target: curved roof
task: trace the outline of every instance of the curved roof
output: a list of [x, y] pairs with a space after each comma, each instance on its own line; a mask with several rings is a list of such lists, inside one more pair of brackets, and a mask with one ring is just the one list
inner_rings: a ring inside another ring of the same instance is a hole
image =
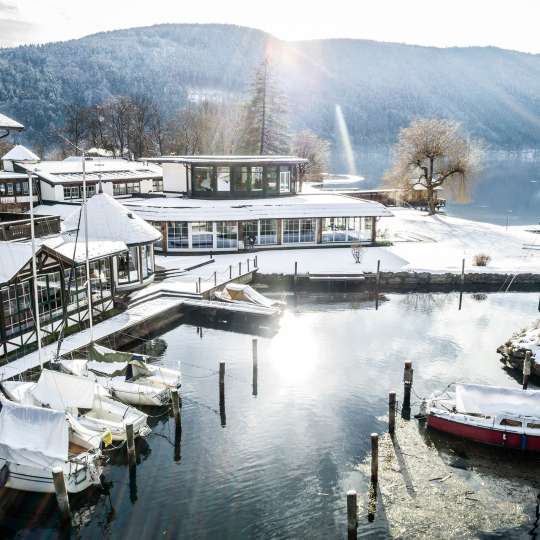
[[2, 158], [2, 160], [19, 161], [29, 161], [33, 162], [40, 161], [40, 158], [34, 153], [24, 146], [22, 145], [16, 145], [6, 154]]
[[[158, 241], [162, 235], [151, 225], [107, 194], [99, 193], [88, 199], [87, 204], [89, 240], [114, 241], [121, 241], [128, 245], [133, 245]], [[64, 223], [64, 230], [69, 231], [76, 230], [79, 222], [79, 208], [74, 213], [67, 217]]]

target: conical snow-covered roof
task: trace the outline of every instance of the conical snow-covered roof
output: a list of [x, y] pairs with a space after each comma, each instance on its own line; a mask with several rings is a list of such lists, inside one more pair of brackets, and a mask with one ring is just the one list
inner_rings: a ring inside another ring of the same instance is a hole
[[0, 259], [2, 262], [0, 266], [0, 283], [2, 284], [11, 280], [32, 258], [32, 248], [30, 244], [1, 241], [0, 244]]
[[[116, 241], [123, 241], [127, 246], [145, 243], [154, 242], [160, 239], [161, 235], [155, 228], [106, 193], [98, 193], [88, 199], [87, 205], [89, 240]], [[67, 232], [76, 230], [78, 226], [80, 209], [77, 209], [74, 213], [67, 217], [64, 223], [64, 228]], [[81, 224], [80, 239], [84, 238], [83, 222], [81, 218]]]
[[23, 145], [16, 145], [7, 153], [0, 159], [7, 161], [7, 160], [12, 161], [40, 161], [40, 158], [34, 153]]

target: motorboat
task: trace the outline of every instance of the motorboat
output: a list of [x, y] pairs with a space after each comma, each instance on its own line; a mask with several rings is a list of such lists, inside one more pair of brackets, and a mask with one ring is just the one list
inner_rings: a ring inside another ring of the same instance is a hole
[[128, 364], [124, 362], [99, 362], [83, 359], [68, 359], [58, 361], [62, 371], [76, 376], [87, 377], [101, 385], [116, 399], [130, 405], [141, 406], [163, 406], [170, 402], [171, 396], [168, 388], [158, 385], [139, 381], [135, 379], [126, 379], [126, 373], [128, 369]]
[[214, 291], [215, 298], [225, 302], [244, 302], [268, 308], [273, 308], [280, 311], [286, 303], [273, 300], [263, 295], [248, 285], [234, 282], [225, 285], [223, 289]]
[[67, 412], [71, 414], [81, 426], [95, 432], [102, 433], [104, 437], [109, 431], [113, 441], [126, 441], [126, 425], [133, 424], [134, 436], [145, 436], [151, 431], [147, 424], [147, 415], [139, 410], [113, 399], [106, 389], [96, 382], [86, 377], [81, 377], [50, 370], [44, 368], [37, 383], [28, 382], [8, 381], [2, 382], [2, 387], [9, 398], [18, 403], [26, 405], [42, 407]]
[[427, 427], [451, 434], [457, 437], [485, 444], [508, 448], [531, 451], [540, 451], [540, 390], [525, 390], [477, 384], [462, 384], [456, 383], [438, 395], [431, 396], [426, 405]]
[[99, 448], [99, 437], [92, 442], [82, 439], [73, 428], [71, 421], [66, 412], [27, 405], [18, 404], [6, 399], [0, 400], [0, 486], [28, 492], [49, 493], [55, 492], [52, 474], [53, 469], [59, 467], [63, 470], [67, 493], [79, 493], [94, 485], [100, 485], [100, 478], [102, 473], [101, 452]]

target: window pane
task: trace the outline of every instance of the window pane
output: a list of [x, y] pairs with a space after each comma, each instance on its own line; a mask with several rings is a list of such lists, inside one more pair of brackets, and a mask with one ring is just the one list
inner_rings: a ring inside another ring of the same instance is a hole
[[217, 167], [217, 191], [230, 191], [230, 182], [231, 176], [229, 167]]
[[212, 167], [202, 167], [198, 166], [193, 168], [193, 190], [196, 191], [208, 192], [212, 191]]
[[262, 191], [263, 187], [263, 167], [251, 167], [251, 191]]
[[185, 249], [189, 248], [188, 226], [188, 222], [168, 222], [168, 249], [178, 249], [180, 248]]
[[277, 193], [278, 189], [278, 167], [266, 167], [267, 187], [267, 191], [271, 193]]
[[213, 249], [213, 228], [211, 222], [193, 222], [192, 225], [192, 248], [197, 249]]
[[259, 244], [264, 245], [277, 244], [277, 219], [266, 219], [264, 220], [260, 220], [260, 229]]
[[250, 188], [250, 167], [239, 167], [235, 169], [235, 191], [248, 191]]
[[280, 173], [280, 192], [285, 193], [290, 192], [290, 171], [286, 170], [281, 170]]
[[238, 244], [238, 229], [237, 222], [233, 221], [228, 221], [226, 222], [217, 222], [216, 227], [216, 247], [224, 249], [225, 248], [236, 248]]

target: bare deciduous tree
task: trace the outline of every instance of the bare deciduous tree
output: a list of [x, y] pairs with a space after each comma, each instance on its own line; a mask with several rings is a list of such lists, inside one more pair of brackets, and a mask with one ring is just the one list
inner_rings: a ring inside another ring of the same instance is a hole
[[330, 143], [326, 140], [321, 138], [312, 131], [307, 129], [297, 133], [293, 137], [291, 148], [293, 155], [307, 159], [308, 162], [301, 172], [303, 179], [311, 181], [320, 180], [323, 173], [327, 172], [329, 159]]
[[466, 199], [469, 185], [481, 167], [483, 150], [479, 143], [470, 140], [462, 134], [458, 123], [442, 119], [423, 119], [412, 122], [410, 126], [400, 131], [398, 142], [394, 150], [395, 155], [393, 167], [385, 173], [385, 184], [410, 189], [419, 185], [425, 188], [429, 213], [436, 214], [436, 207], [434, 193], [436, 188], [444, 185], [460, 202]]

